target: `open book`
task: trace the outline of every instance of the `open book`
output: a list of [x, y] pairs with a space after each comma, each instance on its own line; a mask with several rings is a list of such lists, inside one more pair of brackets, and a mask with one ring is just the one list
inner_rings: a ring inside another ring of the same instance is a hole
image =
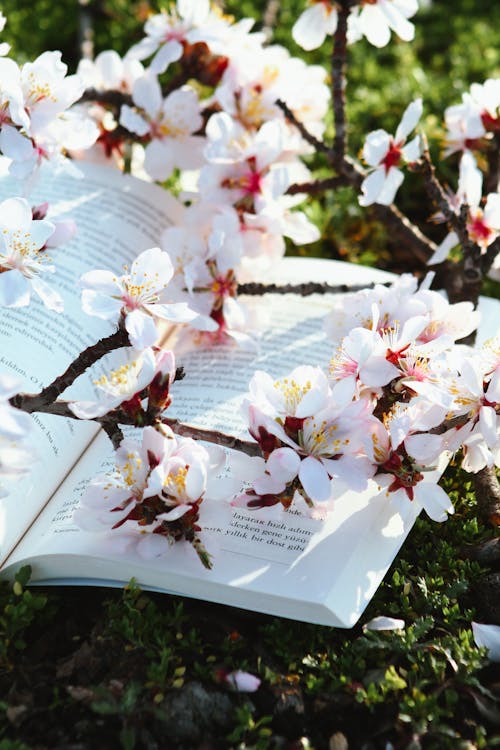
[[[135, 551], [119, 552], [106, 534], [93, 534], [79, 530], [71, 520], [87, 482], [106, 467], [112, 458], [111, 442], [94, 424], [35, 414], [34, 445], [38, 458], [29, 477], [18, 482], [15, 493], [0, 500], [0, 564], [3, 575], [12, 577], [19, 566], [29, 563], [33, 568], [32, 583], [122, 586], [133, 576], [146, 589], [175, 593], [320, 624], [349, 627], [359, 619], [415, 521], [417, 511], [410, 501], [402, 513], [374, 485], [364, 493], [346, 492], [336, 499], [334, 510], [325, 521], [313, 520], [292, 509], [280, 514], [229, 507], [228, 503], [212, 501], [205, 545], [213, 554], [213, 568], [206, 571], [187, 542], [173, 545], [165, 555], [146, 562]], [[84, 180], [46, 173], [34, 194], [34, 202], [50, 201], [50, 218], [74, 217], [79, 232], [72, 242], [53, 253], [57, 271], [53, 283], [65, 300], [65, 314], [53, 314], [36, 301], [24, 309], [0, 309], [0, 371], [18, 375], [27, 391], [35, 391], [52, 381], [84, 347], [111, 332], [108, 325], [81, 312], [77, 282], [81, 274], [92, 268], [108, 268], [118, 271], [141, 251], [157, 244], [161, 230], [176, 220], [182, 207], [161, 189], [103, 167], [84, 165]], [[332, 300], [327, 295], [308, 297], [268, 295], [252, 301], [269, 319], [256, 353], [230, 347], [183, 346], [176, 362], [186, 368], [186, 378], [172, 387], [173, 403], [167, 414], [194, 425], [247, 437], [239, 407], [255, 369], [262, 369], [279, 378], [299, 364], [327, 364], [333, 349], [323, 332], [322, 320]], [[289, 258], [266, 281], [328, 281], [334, 284], [367, 284], [392, 278], [386, 272], [332, 261]], [[500, 304], [484, 299], [486, 321], [494, 330]], [[0, 178], [0, 200], [17, 193], [10, 178]], [[79, 398], [92, 397], [75, 384]], [[481, 339], [496, 332], [483, 327]]]

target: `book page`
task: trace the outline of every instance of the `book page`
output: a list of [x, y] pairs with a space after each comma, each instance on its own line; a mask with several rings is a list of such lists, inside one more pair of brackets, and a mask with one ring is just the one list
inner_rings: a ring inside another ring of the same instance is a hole
[[[120, 272], [124, 263], [129, 263], [143, 250], [158, 244], [161, 231], [172, 222], [180, 207], [174, 199], [158, 187], [121, 174], [107, 167], [80, 164], [84, 177], [80, 179], [46, 169], [29, 200], [34, 205], [49, 201], [49, 219], [73, 218], [77, 224], [77, 233], [71, 242], [49, 251], [57, 273], [45, 275], [47, 281], [64, 297], [64, 313], [58, 314], [49, 310], [35, 297], [27, 308], [0, 308], [0, 371], [18, 376], [27, 392], [37, 392], [63, 371], [81, 350], [112, 332], [113, 327], [105, 321], [87, 315], [81, 310], [78, 280], [83, 273], [94, 268], [106, 268]], [[5, 556], [97, 432], [94, 424], [35, 414], [31, 443], [35, 448], [38, 458], [29, 477], [16, 483], [15, 492], [0, 501], [0, 562]], [[0, 178], [0, 201], [20, 193], [19, 185], [4, 173]], [[77, 384], [64, 395], [78, 394], [79, 398], [92, 398], [89, 384]]]
[[[67, 575], [125, 580], [133, 574], [144, 585], [249, 607], [255, 597], [255, 609], [339, 625], [351, 616], [352, 600], [343, 605], [349, 616], [336, 614], [324, 604], [331, 592], [333, 581], [340, 582], [342, 567], [351, 554], [355, 554], [365, 534], [387, 528], [388, 544], [378, 544], [379, 569], [389, 565], [394, 553], [394, 533], [401, 542], [410, 527], [395, 510], [380, 512], [385, 502], [374, 503], [375, 485], [366, 493], [343, 493], [326, 521], [312, 519], [295, 510], [252, 511], [232, 507], [227, 503], [203, 503], [203, 524], [208, 549], [214, 552], [214, 570], [206, 573], [188, 545], [176, 545], [165, 557], [145, 563], [132, 549], [117, 554], [112, 534], [93, 535], [80, 531], [72, 522], [73, 512], [89, 479], [110, 465], [111, 457], [101, 460], [107, 445], [103, 436], [98, 436], [10, 559], [9, 565], [21, 564], [27, 557], [35, 563], [35, 576]], [[322, 320], [329, 307], [328, 297], [301, 298], [273, 295], [259, 302], [267, 308], [272, 324], [263, 336], [257, 354], [229, 347], [197, 347], [185, 350], [178, 358], [189, 374], [173, 388], [175, 411], [167, 410], [182, 420], [248, 437], [240, 409], [251, 375], [259, 366], [278, 378], [299, 364], [327, 364], [332, 346], [323, 333]], [[352, 268], [330, 262], [326, 265], [337, 283], [339, 275], [352, 273]], [[311, 270], [308, 261], [300, 261], [301, 279]], [[327, 556], [337, 574], [326, 573], [323, 556]], [[353, 585], [361, 604], [360, 586]], [[320, 570], [326, 574], [314, 573], [320, 557]], [[377, 277], [385, 281], [386, 275], [379, 273]]]

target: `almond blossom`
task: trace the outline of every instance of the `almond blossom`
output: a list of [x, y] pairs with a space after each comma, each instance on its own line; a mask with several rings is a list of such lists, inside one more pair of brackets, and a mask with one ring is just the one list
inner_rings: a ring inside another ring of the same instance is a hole
[[335, 2], [326, 1], [316, 2], [312, 0], [310, 6], [304, 10], [295, 23], [292, 29], [292, 35], [295, 42], [301, 47], [306, 50], [312, 50], [321, 46], [325, 40], [326, 36], [334, 33], [337, 27], [338, 19], [338, 15]]
[[33, 291], [49, 309], [59, 312], [63, 310], [63, 301], [60, 295], [47, 284], [39, 275], [44, 273], [54, 273], [55, 267], [50, 264], [50, 258], [44, 249], [45, 245], [55, 230], [55, 225], [46, 220], [33, 220], [31, 207], [24, 198], [10, 198], [0, 203], [0, 306], [13, 307], [23, 307], [29, 304]]
[[418, 10], [418, 0], [370, 0], [370, 2], [362, 2], [354, 8], [353, 12], [349, 17], [348, 38], [351, 43], [365, 36], [370, 43], [377, 47], [385, 47], [390, 40], [391, 30], [404, 41], [411, 41], [414, 37], [414, 25], [408, 21]]
[[367, 206], [376, 203], [389, 206], [393, 201], [397, 191], [404, 179], [403, 173], [399, 167], [404, 162], [409, 163], [414, 162], [419, 158], [421, 145], [419, 135], [406, 144], [407, 137], [416, 126], [421, 116], [423, 108], [421, 99], [417, 99], [408, 106], [397, 129], [394, 137], [381, 129], [368, 133], [363, 150], [363, 158], [372, 169], [361, 185], [362, 194], [359, 198], [360, 205]]
[[189, 308], [185, 302], [177, 303], [170, 303], [168, 286], [173, 274], [173, 267], [168, 255], [159, 248], [152, 248], [141, 253], [133, 262], [129, 273], [119, 276], [110, 271], [102, 270], [94, 270], [83, 275], [80, 280], [82, 291], [82, 307], [86, 313], [118, 324], [122, 315], [132, 346], [138, 349], [143, 349], [155, 344], [160, 335], [154, 319], [160, 319], [178, 323], [189, 322], [197, 318], [197, 313]]
[[411, 501], [415, 502], [426, 511], [430, 518], [439, 522], [446, 520], [447, 516], [455, 511], [446, 492], [434, 481], [425, 481], [425, 472], [430, 471], [438, 465], [439, 456], [443, 453], [444, 443], [441, 436], [428, 434], [407, 433], [404, 441], [400, 441], [401, 436], [393, 427], [388, 430], [380, 421], [373, 421], [370, 437], [366, 439], [365, 444], [369, 456], [378, 467], [374, 480], [395, 503]]
[[[470, 152], [465, 152], [462, 157], [460, 163], [458, 189], [453, 203], [455, 212], [459, 213], [462, 205], [467, 203], [468, 209], [466, 226], [469, 237], [484, 253], [500, 234], [500, 193], [496, 192], [488, 195], [482, 208], [482, 173], [478, 168], [475, 160]], [[431, 265], [442, 262], [446, 259], [451, 249], [459, 244], [459, 238], [453, 230], [445, 237], [427, 263]]]
[[141, 60], [154, 55], [149, 68], [154, 74], [164, 73], [170, 64], [179, 60], [183, 53], [183, 43], [194, 43], [200, 41], [206, 41], [206, 28], [210, 29], [210, 25], [222, 22], [211, 10], [209, 0], [177, 0], [176, 4], [167, 12], [163, 11], [150, 17], [144, 26], [147, 36], [131, 48], [129, 55]]
[[177, 89], [163, 99], [160, 86], [156, 77], [150, 74], [138, 79], [134, 84], [132, 96], [136, 108], [122, 105], [119, 122], [131, 131], [149, 139], [145, 149], [144, 169], [154, 180], [166, 180], [176, 166], [182, 169], [192, 169], [202, 166], [202, 149], [204, 142], [202, 138], [193, 134], [201, 128], [202, 122], [198, 97], [194, 89], [188, 86]]
[[211, 567], [210, 558], [197, 535], [201, 529], [198, 523], [200, 507], [208, 486], [209, 476], [216, 476], [224, 461], [224, 452], [215, 448], [210, 453], [198, 443], [188, 438], [177, 438], [169, 428], [162, 426], [161, 431], [151, 427], [143, 428], [141, 444], [127, 438], [123, 440], [115, 455], [115, 468], [109, 473], [97, 476], [88, 485], [73, 518], [82, 529], [90, 531], [109, 531], [117, 529], [135, 544], [140, 555], [147, 558], [164, 554], [173, 542], [185, 540], [191, 544], [206, 567]]
[[163, 408], [169, 403], [168, 392], [175, 375], [175, 358], [171, 351], [155, 352], [149, 348], [142, 351], [137, 351], [129, 347], [117, 349], [106, 355], [99, 361], [104, 373], [92, 381], [98, 394], [98, 401], [78, 401], [68, 404], [71, 410], [79, 419], [92, 419], [103, 416], [113, 410], [119, 409], [123, 414], [133, 417], [138, 424], [146, 414], [142, 407], [141, 401], [147, 397], [156, 408], [160, 403]]

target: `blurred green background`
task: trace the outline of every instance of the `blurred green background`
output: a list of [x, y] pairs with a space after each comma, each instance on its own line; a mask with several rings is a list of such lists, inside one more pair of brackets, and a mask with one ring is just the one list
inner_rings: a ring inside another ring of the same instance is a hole
[[[500, 35], [492, 17], [492, 0], [456, 0], [452, 3], [427, 0], [413, 19], [416, 29], [415, 42], [406, 44], [393, 36], [390, 44], [382, 49], [376, 49], [364, 40], [351, 47], [348, 80], [348, 113], [351, 154], [358, 155], [366, 133], [380, 127], [393, 132], [406, 105], [418, 95], [424, 99], [424, 128], [430, 140], [433, 157], [438, 159], [443, 134], [442, 117], [446, 106], [459, 102], [463, 91], [473, 82], [500, 75]], [[20, 62], [34, 57], [46, 49], [60, 49], [70, 68], [75, 69], [79, 54], [79, 18], [83, 12], [92, 18], [95, 53], [112, 47], [122, 54], [143, 36], [143, 24], [149, 14], [159, 10], [162, 4], [147, 0], [90, 0], [84, 3], [73, 0], [0, 0], [0, 7], [9, 20], [1, 38], [12, 43], [12, 55]], [[289, 248], [292, 253], [309, 253], [387, 267], [395, 270], [419, 268], [407, 249], [395, 244], [384, 227], [358, 206], [357, 197], [350, 188], [346, 188], [315, 200], [308, 201], [307, 212], [322, 231], [323, 241], [303, 249]], [[279, 3], [275, 0], [227, 0], [219, 3], [225, 12], [239, 18], [252, 15], [256, 20], [256, 28], [271, 24], [274, 30], [273, 41], [287, 46], [291, 53], [328, 67], [329, 43], [313, 53], [304, 53], [291, 39], [291, 26], [305, 5], [304, 0], [291, 0]], [[397, 204], [437, 242], [446, 231], [427, 222], [432, 212], [417, 175], [409, 175], [397, 197]], [[440, 177], [445, 182], [456, 188], [457, 156], [440, 164]], [[326, 174], [320, 159], [314, 158], [309, 162], [319, 176]]]

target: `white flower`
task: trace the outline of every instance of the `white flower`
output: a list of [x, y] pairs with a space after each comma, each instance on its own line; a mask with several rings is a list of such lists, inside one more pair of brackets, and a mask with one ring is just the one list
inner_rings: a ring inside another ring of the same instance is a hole
[[267, 414], [284, 418], [289, 417], [303, 418], [312, 416], [326, 405], [329, 392], [327, 378], [320, 368], [305, 365], [295, 368], [287, 377], [274, 381], [267, 372], [257, 371], [252, 378], [249, 385], [249, 397], [255, 404]]
[[96, 417], [101, 417], [143, 391], [151, 382], [156, 374], [155, 367], [156, 363], [153, 351], [148, 348], [141, 352], [128, 347], [124, 347], [113, 351], [106, 355], [100, 360], [104, 373], [93, 381], [98, 393], [99, 401], [77, 401], [68, 405], [72, 412], [80, 419], [92, 419]]
[[376, 203], [389, 206], [393, 201], [396, 193], [404, 178], [403, 172], [398, 168], [403, 161], [409, 163], [416, 161], [420, 154], [420, 140], [419, 135], [405, 145], [407, 136], [415, 128], [422, 113], [422, 99], [417, 99], [408, 106], [398, 127], [394, 138], [382, 129], [368, 133], [363, 150], [363, 158], [373, 170], [364, 180], [361, 186], [362, 194], [359, 198], [360, 205], [367, 206]]
[[96, 56], [95, 60], [84, 58], [78, 64], [77, 73], [83, 81], [86, 88], [94, 88], [101, 91], [110, 90], [118, 90], [123, 92], [130, 93], [136, 80], [144, 74], [144, 67], [139, 61], [128, 56], [121, 58], [115, 50], [104, 50]]
[[165, 72], [168, 66], [182, 57], [183, 53], [183, 42], [193, 43], [199, 41], [204, 41], [204, 32], [208, 32], [211, 26], [206, 23], [210, 20], [212, 25], [216, 19], [211, 10], [209, 0], [177, 0], [176, 6], [168, 13], [164, 11], [149, 18], [145, 25], [146, 37], [137, 44], [132, 47], [129, 53], [131, 57], [135, 57], [141, 60], [154, 55], [150, 68], [153, 73], [158, 74]]
[[202, 122], [198, 97], [194, 89], [188, 86], [175, 90], [163, 100], [160, 86], [155, 76], [145, 75], [135, 82], [133, 90], [133, 101], [137, 108], [133, 109], [127, 105], [121, 106], [120, 123], [133, 132], [141, 136], [149, 136], [150, 142], [146, 145], [144, 167], [148, 174], [155, 180], [166, 180], [176, 166], [182, 169], [195, 169], [202, 165], [202, 148], [205, 140], [199, 136], [191, 135], [201, 128]]
[[337, 11], [334, 3], [325, 1], [326, 2], [315, 2], [303, 12], [295, 23], [292, 29], [292, 35], [295, 42], [301, 47], [306, 50], [312, 50], [320, 47], [323, 43], [327, 35], [332, 35], [335, 31], [337, 27], [338, 17]]
[[259, 678], [252, 674], [241, 670], [236, 670], [225, 675], [225, 680], [231, 687], [239, 692], [255, 692], [259, 689], [261, 682]]
[[130, 272], [119, 277], [110, 271], [102, 270], [90, 271], [82, 276], [80, 282], [82, 289], [82, 308], [88, 314], [118, 323], [121, 315], [125, 315], [125, 325], [131, 344], [139, 350], [155, 344], [159, 337], [154, 318], [158, 318], [175, 322], [188, 322], [197, 317], [197, 313], [190, 309], [186, 303], [176, 303], [168, 304], [168, 285], [173, 275], [173, 267], [168, 255], [159, 248], [152, 248], [140, 254], [133, 262]]
[[114, 471], [94, 478], [89, 484], [74, 515], [75, 522], [84, 530], [97, 531], [120, 529], [125, 539], [135, 544], [140, 555], [149, 558], [164, 554], [172, 542], [184, 539], [192, 543], [203, 563], [209, 568], [209, 557], [196, 535], [198, 531], [199, 507], [208, 489], [209, 479], [218, 475], [225, 461], [224, 452], [216, 447], [209, 451], [191, 439], [178, 438], [164, 425], [161, 432], [152, 427], [143, 428], [141, 445], [132, 440], [124, 439], [116, 452]]
[[413, 16], [418, 10], [418, 0], [375, 0], [375, 2], [362, 3], [361, 8], [357, 5], [349, 17], [348, 38], [350, 42], [356, 41], [364, 35], [371, 44], [377, 47], [383, 47], [390, 41], [391, 30], [404, 41], [411, 41], [414, 37], [414, 25], [406, 19]]
[[10, 198], [0, 204], [0, 306], [13, 307], [21, 307], [29, 304], [32, 290], [37, 294], [48, 308], [61, 313], [63, 306], [63, 301], [59, 294], [53, 290], [39, 276], [42, 272], [54, 272], [54, 267], [48, 264], [50, 260], [43, 249], [48, 239], [53, 235], [55, 227], [51, 222], [44, 220], [33, 220], [31, 208], [26, 200], [19, 198]]

